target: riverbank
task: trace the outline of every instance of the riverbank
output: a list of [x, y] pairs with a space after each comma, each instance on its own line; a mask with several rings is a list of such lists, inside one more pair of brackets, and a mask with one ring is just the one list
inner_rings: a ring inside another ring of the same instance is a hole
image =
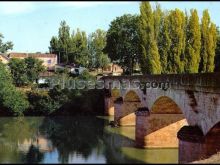
[[216, 153], [218, 154], [213, 155], [209, 158], [202, 160], [192, 162], [192, 163], [199, 164], [219, 164], [220, 162], [220, 152]]

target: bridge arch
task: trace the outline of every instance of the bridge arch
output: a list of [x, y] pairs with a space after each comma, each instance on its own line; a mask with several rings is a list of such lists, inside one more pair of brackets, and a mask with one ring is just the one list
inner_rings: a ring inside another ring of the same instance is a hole
[[182, 114], [182, 111], [178, 104], [173, 100], [170, 97], [166, 96], [162, 96], [157, 99], [156, 100], [153, 104], [150, 110], [151, 113], [158, 114]]
[[152, 104], [152, 105], [149, 110], [149, 115], [137, 116], [136, 131], [136, 142], [137, 146], [146, 148], [150, 147], [157, 147], [161, 148], [168, 147], [174, 147], [174, 148], [178, 147], [178, 140], [177, 135], [178, 131], [184, 126], [189, 124], [188, 123], [182, 111], [180, 106], [171, 98], [168, 96], [163, 95], [163, 96], [158, 97]]
[[126, 91], [126, 93], [124, 95], [123, 99], [124, 101], [133, 102], [138, 102], [139, 101], [140, 103], [141, 99], [140, 96], [138, 94], [135, 90], [130, 90]]
[[136, 121], [136, 118], [135, 113], [140, 107], [144, 107], [144, 100], [143, 102], [141, 91], [136, 90], [132, 89], [124, 91], [123, 90], [122, 97], [121, 95], [122, 100], [118, 102], [117, 100], [114, 105], [115, 105], [115, 112], [114, 121], [118, 123], [119, 125], [124, 126], [128, 126], [135, 125]]

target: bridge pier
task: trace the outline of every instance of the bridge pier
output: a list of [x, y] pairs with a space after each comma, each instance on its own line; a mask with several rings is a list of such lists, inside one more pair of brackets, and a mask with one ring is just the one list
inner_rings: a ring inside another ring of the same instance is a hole
[[136, 126], [135, 131], [136, 146], [142, 148], [177, 148], [178, 146], [178, 139], [176, 136], [177, 133], [180, 128], [187, 124], [186, 120], [184, 118], [183, 114], [154, 114], [149, 112], [148, 108], [139, 108], [137, 112], [135, 113], [136, 115]]
[[220, 127], [215, 128], [209, 133], [205, 136], [204, 137], [203, 133], [199, 127], [195, 126], [185, 126], [180, 129], [180, 130], [177, 135], [177, 136], [179, 140], [179, 163], [188, 163], [208, 158], [212, 155], [215, 154], [220, 151], [220, 145], [219, 141], [220, 135]]
[[114, 122], [118, 124], [120, 126], [134, 126], [136, 123], [136, 118], [135, 111], [141, 106], [141, 102], [139, 101], [123, 101], [123, 99], [124, 98], [120, 97], [114, 101], [114, 106], [115, 110], [114, 117]]
[[113, 104], [114, 100], [113, 97], [107, 95], [107, 97], [106, 95], [104, 99], [105, 103], [105, 115], [110, 116], [114, 116], [114, 102]]
[[114, 102], [115, 113], [114, 114], [114, 122], [119, 125], [121, 124], [119, 122], [120, 118], [122, 118], [123, 112], [122, 108], [123, 106], [123, 101], [122, 97], [117, 98]]

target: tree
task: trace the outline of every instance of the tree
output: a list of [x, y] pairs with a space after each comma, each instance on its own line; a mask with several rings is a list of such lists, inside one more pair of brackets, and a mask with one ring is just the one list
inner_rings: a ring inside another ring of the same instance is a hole
[[37, 59], [31, 57], [27, 57], [29, 58], [21, 59], [12, 58], [9, 63], [9, 67], [12, 75], [12, 77], [16, 86], [22, 86], [26, 85], [31, 84], [36, 81], [39, 77], [40, 72], [43, 72], [45, 69], [43, 65], [41, 64], [44, 62]]
[[28, 80], [30, 83], [34, 83], [33, 82], [38, 80], [39, 76], [40, 73], [44, 71], [45, 71], [45, 67], [43, 65], [43, 61], [36, 59], [37, 58], [27, 57], [29, 58], [25, 58], [24, 61], [26, 65], [26, 69], [27, 67], [26, 71]]
[[140, 13], [139, 26], [140, 38], [141, 36], [140, 42], [142, 50], [142, 54], [141, 58], [142, 58], [141, 62], [142, 70], [143, 73], [154, 74], [160, 74], [162, 69], [161, 66], [160, 58], [157, 45], [157, 40], [155, 37], [155, 29], [154, 24], [155, 26], [154, 19], [154, 15], [149, 2], [141, 2], [140, 9]]
[[108, 55], [103, 52], [104, 47], [105, 49], [106, 43], [106, 32], [100, 29], [97, 29], [96, 31], [92, 33], [89, 37], [89, 42], [88, 47], [89, 45], [90, 62], [91, 66], [95, 68], [102, 68], [104, 67], [110, 63], [110, 58], [109, 60]]
[[72, 43], [74, 43], [74, 47], [75, 49], [71, 53], [73, 57], [72, 59], [73, 61], [74, 62], [85, 67], [89, 66], [88, 65], [89, 59], [88, 55], [89, 56], [88, 46], [86, 33], [84, 31], [80, 31], [80, 29], [77, 29], [77, 31], [75, 35], [73, 33], [72, 38]]
[[168, 17], [169, 21], [169, 34], [171, 42], [170, 50], [168, 56], [168, 64], [167, 68], [169, 73], [184, 73], [184, 67], [185, 61], [184, 57], [185, 51], [185, 17], [183, 12], [178, 9], [174, 9], [176, 10], [171, 10]]
[[80, 31], [80, 29], [77, 29], [76, 33], [73, 32], [70, 36], [70, 28], [65, 21], [61, 21], [59, 30], [58, 35], [58, 37], [54, 36], [51, 39], [49, 48], [51, 53], [55, 53], [58, 54], [59, 60], [59, 62], [68, 64], [75, 63], [87, 67], [88, 65], [88, 46], [86, 33], [84, 31]]
[[208, 58], [207, 63], [206, 72], [213, 72], [215, 67], [215, 62], [214, 64], [215, 57], [215, 53], [217, 40], [217, 36], [216, 25], [213, 23], [212, 22], [209, 29], [208, 42]]
[[[54, 35], [51, 39], [49, 49], [50, 53], [52, 53], [59, 54], [60, 56], [59, 47], [59, 42], [57, 37], [55, 36]], [[58, 58], [58, 63], [60, 63], [60, 59], [61, 60], [59, 55]]]
[[199, 72], [213, 72], [214, 70], [214, 62], [216, 45], [217, 39], [216, 34], [217, 36], [216, 28], [215, 24], [211, 22], [210, 17], [208, 10], [204, 10], [203, 13], [202, 21], [201, 26], [201, 44], [202, 42], [201, 51], [201, 59]]
[[160, 56], [161, 64], [162, 71], [160, 71], [164, 74], [168, 73], [168, 69], [167, 68], [169, 60], [168, 62], [168, 56], [170, 52], [171, 42], [169, 30], [170, 30], [169, 27], [169, 23], [168, 14], [167, 12], [163, 14], [161, 26], [161, 30], [159, 34], [160, 38], [159, 36], [158, 43], [158, 48]]
[[12, 50], [13, 48], [13, 43], [10, 41], [9, 41], [5, 43], [3, 43], [2, 39], [3, 41], [4, 37], [0, 32], [0, 52], [3, 53], [7, 52], [8, 50]]
[[201, 41], [201, 34], [200, 29], [199, 18], [197, 12], [197, 10], [193, 9], [195, 10], [191, 10], [191, 15], [187, 26], [187, 30], [186, 47], [186, 59], [185, 72], [188, 73], [198, 73], [200, 60]]
[[5, 65], [0, 62], [0, 104], [1, 108], [5, 109], [9, 112], [15, 115], [21, 115], [29, 106], [29, 104], [25, 95], [21, 92], [17, 90], [13, 84], [13, 83], [10, 72], [9, 73], [5, 66]]
[[12, 58], [9, 63], [8, 65], [10, 69], [12, 76], [14, 82], [16, 86], [23, 86], [28, 84], [29, 82], [28, 83], [27, 70], [27, 65], [26, 65], [24, 60], [20, 59]]
[[102, 69], [103, 72], [103, 68], [107, 66], [110, 62], [110, 60], [107, 55], [103, 54], [101, 54], [101, 56], [99, 58], [99, 65]]
[[118, 17], [111, 22], [110, 27], [107, 32], [107, 43], [105, 48], [104, 49], [104, 53], [108, 54], [109, 58], [114, 62], [117, 63], [122, 66], [124, 70], [128, 71], [132, 75], [134, 63], [139, 59], [140, 53], [140, 49], [139, 44], [140, 40], [138, 34], [138, 17], [137, 15], [125, 14], [124, 16]]
[[160, 37], [160, 35], [159, 35], [161, 31], [162, 26], [163, 14], [164, 14], [162, 10], [161, 11], [161, 7], [159, 3], [156, 3], [156, 8], [153, 12], [154, 20], [154, 28], [155, 38], [158, 44], [158, 41]]
[[216, 53], [215, 60], [215, 72], [220, 72], [220, 31], [218, 26], [217, 31], [217, 41], [215, 55]]
[[71, 45], [71, 43], [70, 28], [67, 24], [66, 21], [61, 21], [58, 33], [58, 37], [53, 36], [51, 39], [50, 43], [50, 47], [49, 48], [51, 53], [58, 53], [60, 55], [59, 60], [62, 63], [68, 63], [68, 53], [70, 49]]

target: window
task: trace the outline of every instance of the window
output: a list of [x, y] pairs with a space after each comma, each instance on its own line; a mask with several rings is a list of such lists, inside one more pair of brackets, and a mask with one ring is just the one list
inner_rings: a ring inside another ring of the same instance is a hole
[[51, 60], [48, 60], [47, 63], [50, 64], [51, 64]]

